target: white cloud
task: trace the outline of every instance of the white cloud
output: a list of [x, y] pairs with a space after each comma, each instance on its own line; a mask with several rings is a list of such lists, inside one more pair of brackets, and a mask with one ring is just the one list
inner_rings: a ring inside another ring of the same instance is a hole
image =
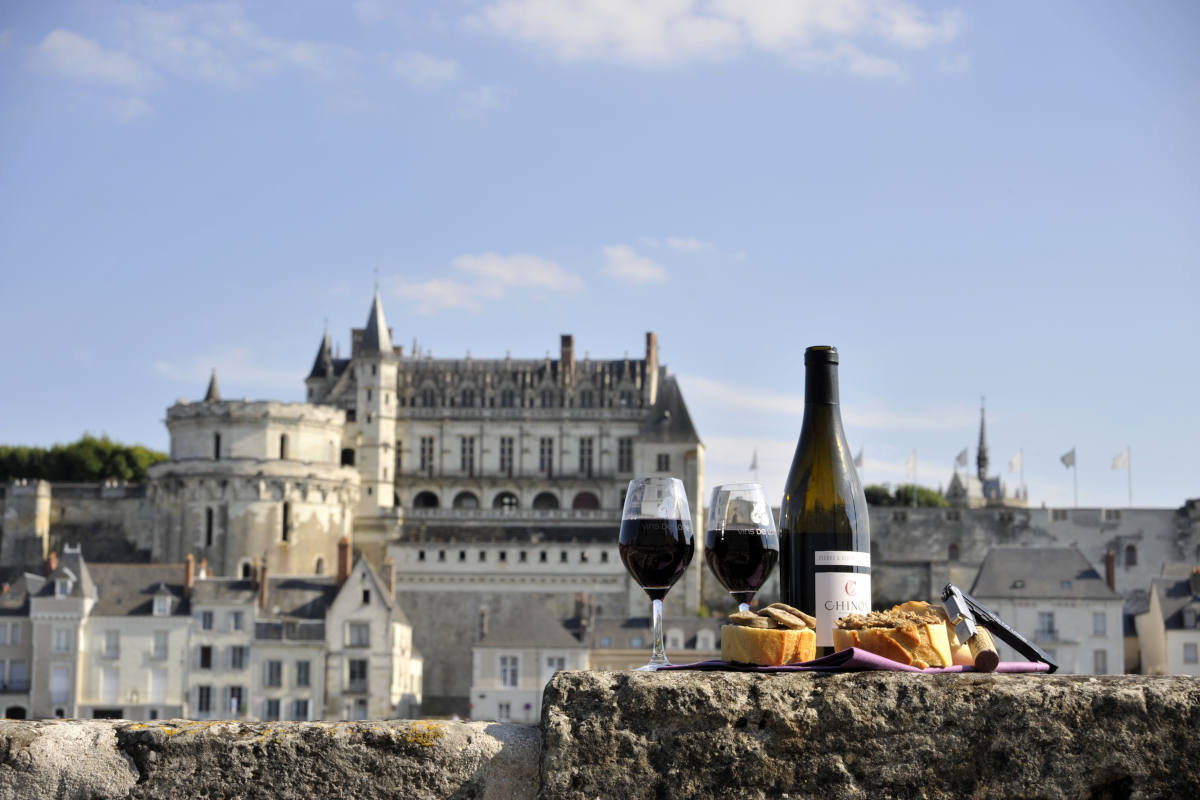
[[58, 29], [49, 33], [33, 51], [31, 62], [37, 68], [67, 80], [138, 92], [148, 91], [156, 81], [153, 71], [125, 53], [106, 49], [94, 41], [70, 31]]
[[459, 74], [459, 63], [453, 59], [444, 59], [419, 51], [407, 51], [399, 54], [390, 60], [390, 69], [393, 75], [418, 88], [433, 88], [453, 82]]
[[430, 314], [449, 309], [478, 311], [487, 303], [504, 299], [512, 289], [530, 291], [538, 295], [546, 293], [574, 293], [584, 289], [582, 278], [566, 271], [555, 262], [527, 254], [503, 255], [491, 252], [481, 254], [460, 256], [451, 263], [455, 270], [466, 275], [467, 279], [438, 277], [420, 281], [395, 280], [391, 285], [393, 294], [414, 304], [419, 313]]
[[920, 50], [955, 40], [965, 27], [963, 13], [952, 10], [930, 15], [901, 0], [823, 0], [809, 3], [796, 0], [713, 0], [704, 4], [698, 0], [498, 0], [465, 20], [470, 25], [545, 50], [566, 61], [599, 60], [644, 66], [726, 58], [752, 48], [780, 55], [801, 66], [827, 65], [868, 77], [903, 76], [903, 68], [893, 60], [867, 51], [864, 43], [907, 50]]
[[487, 112], [501, 108], [505, 105], [508, 91], [502, 87], [485, 85], [462, 91], [459, 96], [458, 111], [464, 117], [473, 118], [481, 116]]
[[201, 397], [213, 369], [216, 369], [218, 382], [226, 396], [233, 396], [229, 390], [233, 390], [239, 394], [246, 389], [258, 391], [279, 390], [295, 391], [296, 385], [296, 370], [265, 367], [256, 362], [253, 351], [243, 348], [234, 348], [227, 351], [197, 356], [180, 361], [156, 360], [152, 365], [155, 372], [161, 376], [174, 380], [183, 381], [196, 385], [196, 397]]
[[663, 282], [669, 278], [665, 268], [653, 260], [641, 255], [624, 245], [615, 245], [602, 248], [605, 259], [604, 273], [619, 280], [636, 284]]
[[712, 249], [712, 244], [693, 238], [676, 237], [667, 237], [666, 244], [673, 249], [696, 252]]
[[395, 0], [357, 0], [353, 4], [353, 9], [356, 16], [362, 23], [371, 24], [381, 22], [389, 22], [397, 24], [404, 24], [408, 19], [402, 7], [402, 3]]

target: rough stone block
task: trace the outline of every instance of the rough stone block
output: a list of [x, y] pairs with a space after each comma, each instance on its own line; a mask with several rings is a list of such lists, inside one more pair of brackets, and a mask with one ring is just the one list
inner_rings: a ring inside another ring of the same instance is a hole
[[899, 797], [939, 798], [1024, 797], [1067, 798], [1200, 797], [1200, 681], [1190, 678], [960, 674], [936, 675], [879, 672], [849, 674], [645, 673], [559, 672], [545, 692], [542, 723], [544, 742], [541, 770], [542, 798], [866, 798]]

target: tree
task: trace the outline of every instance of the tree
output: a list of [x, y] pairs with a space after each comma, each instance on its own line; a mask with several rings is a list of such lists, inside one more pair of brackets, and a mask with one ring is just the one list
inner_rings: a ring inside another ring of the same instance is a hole
[[[864, 488], [864, 492], [868, 504], [874, 506], [888, 506], [911, 507], [913, 498], [913, 484], [905, 484], [896, 487], [894, 492], [890, 491], [888, 487], [880, 485], [870, 485]], [[940, 492], [918, 485], [916, 489], [917, 506], [922, 507], [948, 507], [948, 502]]]
[[887, 487], [879, 485], [869, 485], [865, 487], [864, 492], [868, 505], [879, 506], [890, 506], [895, 504], [895, 501]]
[[50, 448], [0, 445], [0, 482], [16, 479], [40, 479], [56, 482], [95, 482], [113, 479], [134, 482], [144, 481], [148, 467], [167, 458], [166, 454], [138, 445], [129, 446], [114, 442], [106, 436], [95, 437], [85, 432], [79, 440], [66, 445], [57, 444]]

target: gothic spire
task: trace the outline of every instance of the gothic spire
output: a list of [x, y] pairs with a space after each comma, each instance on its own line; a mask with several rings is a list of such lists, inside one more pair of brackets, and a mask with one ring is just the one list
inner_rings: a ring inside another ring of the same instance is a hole
[[327, 330], [324, 334], [311, 370], [308, 378], [324, 378], [332, 376], [333, 372], [332, 355], [332, 350]]
[[204, 399], [205, 403], [220, 402], [221, 398], [215, 368], [213, 368], [211, 376]]
[[381, 352], [390, 354], [393, 350], [390, 334], [385, 318], [379, 293], [377, 290], [374, 296], [367, 323], [362, 340], [362, 352], [372, 353]]
[[978, 476], [981, 481], [986, 480], [989, 461], [986, 437], [985, 419], [984, 398], [981, 396], [981, 412], [980, 431], [977, 456], [977, 462]]

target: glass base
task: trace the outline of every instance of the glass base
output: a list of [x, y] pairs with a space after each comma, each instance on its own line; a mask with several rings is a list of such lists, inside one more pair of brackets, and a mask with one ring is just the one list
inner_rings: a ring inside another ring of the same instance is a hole
[[637, 668], [631, 671], [644, 672], [653, 672], [667, 666], [671, 666], [670, 662], [666, 661], [660, 662], [651, 662], [641, 667]]

